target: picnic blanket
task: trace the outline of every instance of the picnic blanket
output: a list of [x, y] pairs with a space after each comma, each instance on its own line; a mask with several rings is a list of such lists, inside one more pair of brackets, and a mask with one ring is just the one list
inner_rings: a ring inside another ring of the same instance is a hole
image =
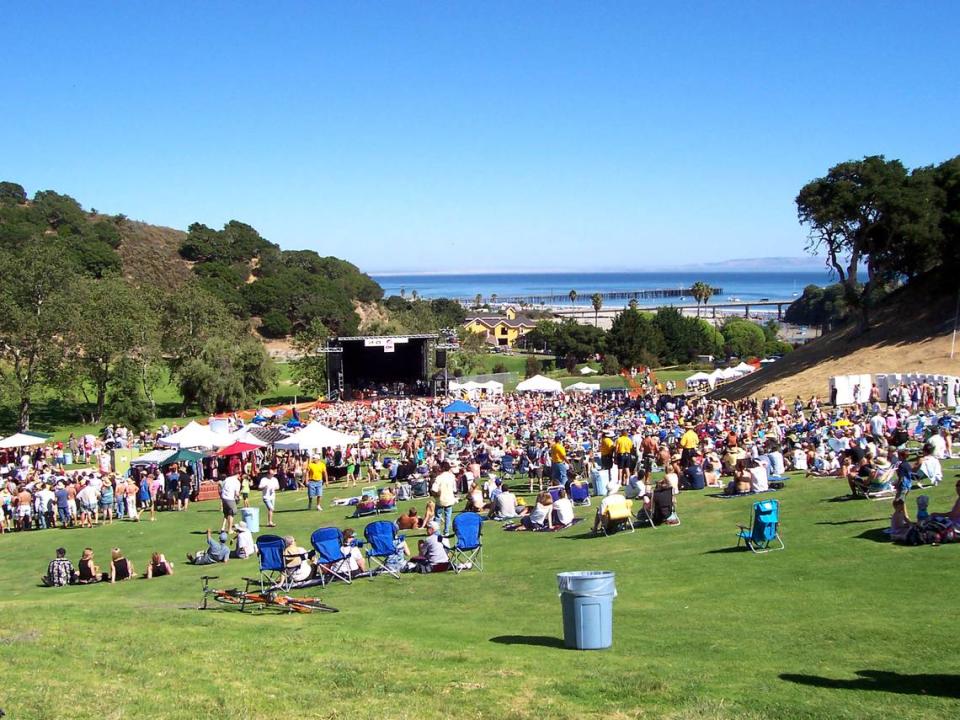
[[[551, 528], [538, 528], [529, 531], [533, 532], [555, 532], [566, 529], [582, 521], [584, 518], [575, 518], [572, 522], [566, 525], [556, 525]], [[513, 522], [503, 526], [502, 529], [506, 531], [516, 531], [520, 529], [526, 530], [520, 522]]]
[[719, 499], [726, 499], [742, 497], [748, 497], [777, 492], [780, 488], [771, 487], [771, 488], [765, 491], [740, 493], [734, 494], [726, 494], [720, 493], [708, 494], [707, 497], [711, 497]]

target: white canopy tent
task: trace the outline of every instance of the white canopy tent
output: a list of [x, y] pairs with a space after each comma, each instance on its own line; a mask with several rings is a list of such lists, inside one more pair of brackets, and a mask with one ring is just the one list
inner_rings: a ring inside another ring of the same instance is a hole
[[312, 422], [303, 429], [284, 439], [274, 443], [275, 449], [306, 451], [334, 447], [344, 447], [358, 443], [360, 439], [359, 435], [344, 433], [334, 430], [318, 422]]
[[222, 448], [230, 445], [235, 441], [229, 434], [212, 432], [209, 427], [201, 425], [195, 421], [191, 421], [187, 426], [177, 432], [157, 440], [157, 444], [177, 448]]
[[476, 397], [485, 392], [489, 395], [503, 395], [503, 384], [493, 380], [482, 383], [471, 381], [461, 383], [454, 381], [449, 381], [448, 388], [450, 393], [460, 392], [464, 392], [471, 397]]
[[161, 464], [166, 460], [176, 454], [178, 451], [174, 449], [170, 450], [155, 449], [145, 454], [133, 459], [131, 464], [138, 465], [146, 465]]
[[48, 441], [45, 438], [26, 433], [19, 432], [0, 440], [0, 448], [5, 449], [24, 447], [29, 447], [43, 444]]
[[581, 375], [587, 375], [596, 374], [598, 371], [588, 366], [585, 366], [579, 370]]
[[594, 383], [578, 382], [564, 388], [564, 392], [577, 392], [590, 393], [600, 391], [600, 383]]
[[704, 372], [697, 372], [685, 379], [685, 382], [688, 387], [706, 384], [713, 388], [715, 381], [711, 375]]
[[753, 372], [757, 369], [755, 367], [744, 362], [742, 362], [733, 368], [733, 369], [743, 373], [748, 374]]
[[537, 375], [519, 383], [516, 389], [519, 392], [562, 393], [562, 385], [559, 381], [545, 377], [541, 375]]
[[254, 426], [245, 426], [229, 435], [232, 444], [235, 442], [241, 442], [254, 445], [258, 447], [266, 447], [268, 444], [255, 436], [252, 432]]
[[719, 382], [726, 379], [724, 375], [722, 370], [716, 369], [707, 376], [710, 378], [711, 385], [714, 386]]

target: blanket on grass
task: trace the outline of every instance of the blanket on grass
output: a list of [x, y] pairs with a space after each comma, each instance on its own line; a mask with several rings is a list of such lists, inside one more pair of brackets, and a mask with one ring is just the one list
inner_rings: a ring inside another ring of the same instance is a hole
[[[583, 521], [583, 518], [575, 518], [572, 522], [566, 525], [555, 525], [551, 528], [537, 528], [530, 531], [532, 532], [555, 532], [563, 530]], [[518, 531], [516, 530], [528, 531], [520, 522], [513, 522], [503, 526], [502, 529], [506, 531]]]

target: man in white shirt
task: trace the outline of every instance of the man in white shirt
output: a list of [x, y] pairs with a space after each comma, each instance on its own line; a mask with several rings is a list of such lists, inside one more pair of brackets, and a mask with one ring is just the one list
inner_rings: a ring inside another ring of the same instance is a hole
[[258, 552], [251, 533], [244, 521], [239, 521], [236, 526], [236, 548], [234, 556], [238, 559], [244, 559], [254, 555]]
[[508, 518], [513, 518], [517, 517], [516, 504], [517, 499], [514, 493], [510, 491], [508, 485], [503, 484], [494, 501], [494, 506], [491, 512], [491, 517]]
[[941, 433], [947, 432], [944, 429], [931, 435], [927, 441], [927, 443], [933, 448], [933, 456], [939, 460], [947, 459], [947, 445], [945, 439]]
[[267, 527], [275, 527], [274, 516], [276, 493], [279, 489], [279, 482], [276, 476], [276, 471], [271, 467], [265, 476], [260, 481], [258, 487], [262, 494], [262, 500], [267, 510]]
[[229, 475], [222, 481], [220, 493], [223, 514], [224, 518], [221, 529], [229, 533], [232, 531], [237, 510], [237, 502], [240, 496], [241, 488], [240, 480], [238, 475]]

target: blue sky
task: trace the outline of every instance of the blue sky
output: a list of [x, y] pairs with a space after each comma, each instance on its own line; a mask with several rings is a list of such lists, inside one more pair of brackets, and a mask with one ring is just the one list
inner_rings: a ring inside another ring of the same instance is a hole
[[0, 177], [22, 183], [30, 193], [47, 188], [71, 194], [88, 207], [183, 229], [196, 220], [217, 227], [236, 217], [285, 248], [310, 248], [351, 260], [367, 271], [631, 269], [742, 257], [802, 255], [804, 239], [792, 202], [799, 187], [837, 162], [879, 152], [913, 166], [939, 162], [960, 153], [960, 106], [954, 51], [960, 3], [742, 2], [731, 3], [487, 2], [200, 3], [23, 3], [0, 28], [7, 64], [0, 127], [5, 142]]

